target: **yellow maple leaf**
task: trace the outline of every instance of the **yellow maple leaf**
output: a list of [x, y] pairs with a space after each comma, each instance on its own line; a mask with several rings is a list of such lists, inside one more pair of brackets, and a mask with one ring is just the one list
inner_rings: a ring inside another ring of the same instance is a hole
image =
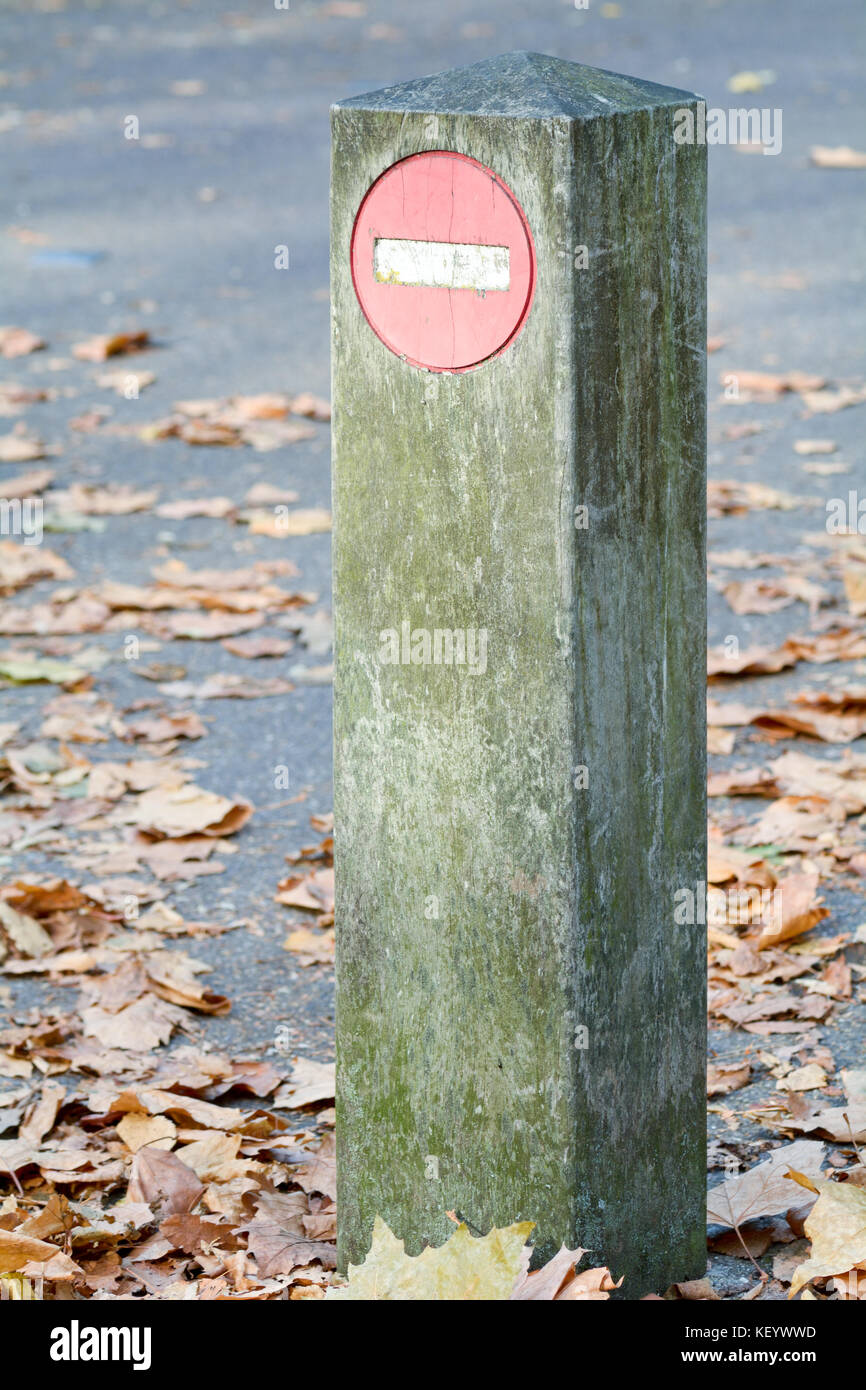
[[349, 1265], [349, 1283], [342, 1287], [331, 1286], [326, 1299], [359, 1300], [478, 1301], [507, 1300], [522, 1269], [522, 1255], [534, 1222], [524, 1222], [500, 1229], [495, 1228], [483, 1237], [473, 1237], [465, 1224], [460, 1224], [443, 1246], [426, 1248], [415, 1258], [406, 1254], [403, 1241], [394, 1236], [382, 1218], [377, 1215], [374, 1225], [371, 1249], [362, 1265]]
[[804, 1184], [820, 1194], [805, 1223], [804, 1229], [812, 1244], [811, 1257], [797, 1268], [792, 1279], [790, 1297], [811, 1280], [846, 1275], [853, 1269], [866, 1264], [866, 1189], [850, 1183], [807, 1180]]

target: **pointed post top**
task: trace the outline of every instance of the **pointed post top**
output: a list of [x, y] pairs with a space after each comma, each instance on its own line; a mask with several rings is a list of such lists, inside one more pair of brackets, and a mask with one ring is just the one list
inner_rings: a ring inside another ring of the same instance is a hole
[[516, 51], [458, 68], [366, 93], [335, 103], [334, 109], [398, 110], [422, 113], [483, 115], [525, 118], [562, 118], [583, 120], [661, 106], [689, 104], [697, 99], [693, 93], [534, 52]]

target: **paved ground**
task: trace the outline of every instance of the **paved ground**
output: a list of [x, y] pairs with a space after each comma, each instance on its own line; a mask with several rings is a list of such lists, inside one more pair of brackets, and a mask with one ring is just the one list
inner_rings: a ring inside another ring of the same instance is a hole
[[[329, 504], [327, 427], [313, 440], [267, 454], [69, 432], [68, 419], [97, 403], [113, 406], [112, 422], [134, 425], [164, 416], [176, 399], [278, 390], [328, 392], [328, 105], [337, 98], [511, 49], [529, 48], [699, 91], [711, 106], [768, 105], [783, 110], [783, 151], [773, 159], [721, 146], [710, 151], [710, 327], [727, 345], [710, 359], [710, 474], [756, 480], [819, 500], [793, 512], [757, 512], [711, 523], [711, 545], [792, 552], [804, 531], [822, 529], [824, 497], [864, 484], [862, 407], [804, 426], [798, 396], [752, 409], [719, 404], [719, 371], [800, 369], [853, 385], [866, 377], [863, 325], [864, 173], [809, 167], [811, 145], [864, 147], [864, 91], [857, 70], [865, 21], [856, 0], [825, 8], [800, 0], [651, 0], [578, 10], [563, 0], [438, 0], [437, 5], [293, 1], [288, 13], [263, 0], [209, 0], [143, 4], [139, 0], [7, 2], [0, 18], [0, 134], [5, 158], [3, 226], [23, 226], [51, 238], [45, 248], [0, 236], [5, 322], [25, 324], [49, 340], [49, 352], [7, 365], [7, 378], [74, 386], [79, 394], [38, 406], [38, 432], [63, 447], [58, 466], [69, 479], [160, 483], [163, 498], [226, 494], [239, 500], [253, 481], [291, 485], [306, 508]], [[209, 764], [200, 780], [215, 791], [246, 796], [260, 807], [223, 876], [194, 881], [182, 900], [186, 916], [251, 917], [259, 934], [236, 932], [196, 949], [214, 962], [213, 987], [232, 996], [233, 1012], [207, 1023], [210, 1040], [238, 1052], [265, 1050], [281, 1022], [295, 1029], [298, 1049], [324, 1060], [332, 1055], [331, 982], [325, 968], [297, 970], [281, 948], [288, 914], [271, 902], [286, 850], [311, 841], [306, 816], [330, 808], [330, 689], [299, 686], [289, 698], [208, 703], [211, 734], [195, 749]], [[63, 534], [50, 541], [83, 578], [106, 574], [140, 583], [167, 553], [198, 567], [290, 555], [302, 570], [301, 584], [329, 603], [328, 537], [312, 536], [288, 542], [240, 535], [214, 519], [174, 523], [140, 516], [112, 519], [102, 533]], [[156, 371], [158, 381], [135, 402], [100, 393], [83, 363], [53, 374], [48, 362], [91, 333], [146, 326], [160, 348], [132, 363]], [[770, 641], [791, 631], [791, 614], [736, 619], [713, 593], [709, 636]], [[804, 433], [832, 434], [852, 472], [842, 479], [807, 476], [791, 442]], [[215, 643], [174, 642], [159, 655], [201, 674], [249, 668]], [[145, 693], [129, 662], [114, 661], [101, 675], [99, 687], [121, 707]], [[777, 79], [759, 95], [732, 96], [725, 83], [745, 70], [773, 70]], [[866, 916], [860, 897], [833, 893], [836, 930]], [[5, 693], [6, 719], [36, 710], [46, 696], [31, 689]], [[838, 1063], [856, 1062], [862, 1036], [852, 1024], [833, 1039]], [[723, 425], [758, 415], [766, 428], [743, 442], [724, 439]], [[47, 263], [43, 252], [99, 252], [93, 264]], [[292, 767], [293, 790], [275, 792], [272, 769], [282, 762]], [[780, 691], [819, 680], [815, 669], [775, 680]], [[290, 270], [274, 269], [274, 247], [289, 246]], [[123, 138], [129, 115], [138, 117], [141, 140]], [[24, 982], [13, 989], [23, 1003], [40, 996]], [[304, 788], [308, 799], [293, 806], [278, 805]], [[269, 662], [269, 675], [300, 658]], [[743, 698], [764, 698], [765, 679]]]

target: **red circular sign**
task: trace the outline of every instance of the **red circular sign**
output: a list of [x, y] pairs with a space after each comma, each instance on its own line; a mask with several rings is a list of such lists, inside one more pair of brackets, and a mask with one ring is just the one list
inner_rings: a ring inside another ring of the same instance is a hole
[[463, 372], [502, 352], [520, 332], [530, 309], [535, 285], [535, 252], [526, 216], [510, 189], [493, 171], [467, 156], [444, 151], [432, 151], [407, 157], [392, 166], [372, 185], [361, 204], [352, 233], [351, 262], [354, 286], [366, 319], [383, 344], [413, 366], [436, 371]]

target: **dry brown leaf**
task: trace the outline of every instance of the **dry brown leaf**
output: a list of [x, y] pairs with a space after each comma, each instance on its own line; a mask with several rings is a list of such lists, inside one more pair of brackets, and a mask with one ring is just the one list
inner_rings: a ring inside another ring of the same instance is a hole
[[714, 518], [729, 514], [743, 514], [751, 510], [775, 509], [780, 510], [791, 510], [811, 503], [816, 499], [795, 496], [761, 483], [742, 480], [709, 480], [707, 488], [708, 516]]
[[155, 1210], [159, 1210], [164, 1216], [191, 1211], [203, 1193], [205, 1187], [195, 1176], [190, 1167], [178, 1159], [174, 1153], [164, 1152], [147, 1145], [136, 1152], [128, 1192], [129, 1201], [145, 1202]]
[[794, 451], [801, 456], [833, 454], [837, 450], [838, 446], [835, 441], [824, 439], [798, 439], [793, 442]]
[[283, 948], [297, 954], [299, 963], [304, 966], [318, 963], [331, 964], [335, 958], [335, 940], [333, 932], [315, 932], [305, 928], [299, 928], [289, 933], [283, 943]]
[[789, 606], [798, 600], [804, 602], [814, 614], [822, 604], [829, 603], [831, 596], [829, 590], [800, 576], [791, 574], [772, 580], [761, 580], [733, 581], [725, 585], [721, 591], [734, 612], [741, 615], [773, 613]]
[[102, 630], [109, 615], [108, 609], [104, 605], [85, 597], [59, 603], [38, 603], [30, 607], [10, 606], [0, 610], [0, 632], [9, 635], [69, 635]]
[[846, 569], [843, 573], [843, 581], [849, 609], [854, 616], [866, 616], [866, 567], [858, 567], [854, 569]]
[[290, 1080], [276, 1092], [273, 1103], [276, 1108], [296, 1109], [334, 1099], [335, 1093], [335, 1063], [322, 1063], [299, 1057], [295, 1059], [293, 1072]]
[[290, 876], [279, 884], [275, 900], [287, 906], [302, 910], [331, 915], [334, 909], [334, 871], [330, 868], [316, 870], [305, 876]]
[[251, 486], [245, 495], [244, 502], [246, 506], [251, 508], [291, 504], [299, 500], [299, 494], [294, 490], [264, 482], [260, 482]]
[[232, 613], [220, 611], [211, 611], [206, 613], [184, 612], [174, 613], [141, 623], [148, 631], [152, 631], [162, 639], [182, 638], [192, 640], [213, 640], [233, 636], [255, 630], [263, 625], [264, 617], [260, 612]]
[[255, 659], [266, 657], [280, 657], [285, 655], [291, 650], [293, 643], [288, 640], [265, 635], [254, 637], [234, 637], [223, 640], [222, 646], [232, 654], [242, 658]]
[[621, 1287], [624, 1277], [615, 1282], [608, 1267], [598, 1267], [582, 1272], [566, 1282], [556, 1296], [555, 1301], [603, 1301], [609, 1299], [610, 1293]]
[[137, 330], [129, 332], [95, 336], [72, 347], [73, 355], [80, 360], [96, 362], [102, 362], [112, 357], [140, 351], [150, 346], [149, 333], [145, 330]]
[[193, 517], [207, 517], [219, 519], [232, 516], [236, 509], [235, 505], [230, 498], [219, 496], [207, 498], [182, 499], [160, 504], [155, 510], [156, 515], [165, 519], [184, 520]]
[[858, 151], [849, 146], [828, 147], [817, 145], [810, 148], [810, 162], [817, 167], [840, 169], [861, 169], [866, 168], [866, 152]]
[[708, 651], [707, 674], [711, 677], [753, 674], [774, 673], [796, 665], [796, 659], [784, 646], [775, 649], [753, 645], [734, 655], [729, 654], [724, 647]]
[[165, 1116], [151, 1116], [136, 1112], [131, 1112], [124, 1115], [116, 1127], [119, 1136], [130, 1151], [134, 1153], [144, 1147], [170, 1150], [174, 1147], [177, 1131], [175, 1124]]
[[543, 1267], [534, 1272], [524, 1271], [518, 1279], [510, 1296], [511, 1301], [555, 1301], [564, 1285], [571, 1281], [575, 1268], [587, 1251], [579, 1247], [574, 1250], [569, 1250], [563, 1245], [557, 1254], [550, 1259]]
[[229, 1225], [203, 1220], [200, 1216], [187, 1213], [174, 1213], [160, 1223], [160, 1233], [170, 1244], [173, 1249], [182, 1250], [191, 1255], [198, 1253], [204, 1244], [219, 1247], [221, 1251], [232, 1248], [237, 1242]]
[[334, 1205], [330, 1203], [330, 1206], [314, 1214], [302, 1216], [301, 1220], [304, 1232], [310, 1240], [324, 1240], [337, 1241], [336, 1210]]
[[[61, 1253], [56, 1246], [45, 1241], [0, 1228], [0, 1272], [4, 1273], [23, 1269], [28, 1265], [36, 1265], [43, 1268]], [[79, 1267], [75, 1265], [74, 1272], [80, 1272]]]
[[693, 1280], [676, 1283], [671, 1286], [671, 1293], [675, 1299], [679, 1299], [691, 1301], [717, 1301], [721, 1298], [707, 1278]]
[[25, 328], [9, 326], [2, 326], [0, 330], [0, 355], [8, 359], [31, 354], [36, 351], [45, 348], [46, 342]]
[[828, 1082], [827, 1072], [818, 1063], [812, 1062], [791, 1071], [777, 1081], [776, 1088], [783, 1091], [800, 1093], [812, 1090], [824, 1088]]
[[735, 743], [735, 732], [716, 727], [709, 727], [707, 731], [707, 752], [712, 755], [728, 755], [733, 752]]
[[707, 1222], [729, 1227], [736, 1227], [760, 1217], [773, 1216], [785, 1211], [800, 1200], [796, 1187], [786, 1175], [790, 1168], [796, 1168], [812, 1177], [820, 1176], [826, 1147], [823, 1143], [806, 1140], [799, 1140], [774, 1150], [769, 1157], [745, 1172], [729, 1178], [710, 1190], [707, 1200]]
[[800, 392], [820, 389], [824, 384], [823, 379], [797, 370], [779, 374], [757, 371], [746, 371], [728, 368], [720, 377], [724, 385], [730, 378], [735, 376], [742, 399], [743, 392], [754, 399], [771, 399], [788, 392]]
[[853, 1184], [814, 1180], [807, 1185], [820, 1194], [805, 1223], [806, 1234], [812, 1242], [810, 1258], [795, 1271], [791, 1282], [791, 1297], [805, 1284], [813, 1280], [847, 1275], [851, 1270], [866, 1266], [866, 1190]]
[[231, 673], [216, 673], [198, 682], [181, 680], [159, 683], [161, 693], [175, 698], [188, 699], [240, 698], [252, 699], [285, 694], [294, 690], [294, 684], [279, 677], [259, 678]]
[[841, 1143], [866, 1143], [866, 1103], [860, 1102], [839, 1106], [809, 1106], [807, 1102], [801, 1102], [795, 1106], [795, 1097], [788, 1102], [792, 1110], [791, 1114], [778, 1118], [768, 1116], [767, 1123], [775, 1128], [795, 1133], [812, 1134]]
[[712, 1096], [722, 1094], [728, 1094], [749, 1083], [751, 1075], [751, 1063], [747, 1060], [741, 1063], [709, 1063], [707, 1070], [707, 1095]]
[[289, 405], [290, 413], [325, 422], [331, 420], [331, 407], [330, 402], [309, 392], [303, 392], [290, 399]]
[[5, 901], [0, 900], [0, 927], [16, 951], [24, 956], [37, 959], [54, 951], [54, 945], [52, 938], [34, 918], [18, 911]]
[[132, 387], [135, 399], [140, 392], [156, 380], [155, 374], [151, 371], [141, 370], [134, 371], [126, 368], [97, 374], [96, 381], [99, 386], [111, 389], [121, 396], [128, 396]]
[[14, 430], [7, 434], [0, 437], [0, 462], [7, 463], [21, 463], [40, 459], [46, 456], [46, 448], [43, 442], [37, 437], [31, 434], [22, 426], [16, 426]]
[[134, 1089], [125, 1090], [114, 1098], [110, 1106], [111, 1113], [142, 1112], [151, 1116], [169, 1115], [213, 1131], [238, 1130], [249, 1120], [248, 1112], [225, 1106], [219, 1106], [192, 1096], [182, 1095], [152, 1087], [139, 1086]]
[[166, 785], [155, 787], [140, 796], [130, 818], [137, 825], [149, 833], [172, 838], [195, 834], [214, 837], [220, 837], [232, 834], [239, 830], [251, 816], [253, 808], [249, 803], [240, 799], [233, 800], [208, 791], [191, 783], [178, 786]]
[[336, 1151], [334, 1134], [330, 1132], [324, 1136], [319, 1147], [308, 1163], [295, 1170], [292, 1175], [294, 1181], [307, 1193], [319, 1193], [336, 1201]]
[[327, 509], [316, 508], [291, 511], [284, 508], [267, 511], [254, 510], [244, 514], [243, 518], [248, 522], [250, 533], [268, 536], [276, 538], [302, 536], [330, 531], [332, 523], [331, 513]]
[[175, 1004], [207, 1014], [222, 1015], [230, 1011], [230, 1001], [225, 997], [209, 990], [187, 975], [177, 966], [171, 967], [167, 964], [161, 967], [151, 964], [148, 968], [148, 981], [159, 996], [170, 1003]]
[[42, 1087], [40, 1098], [19, 1129], [19, 1138], [37, 1147], [54, 1126], [58, 1113], [66, 1097], [65, 1087], [57, 1082], [45, 1081]]
[[107, 1048], [121, 1048], [136, 1052], [147, 1052], [168, 1042], [175, 1028], [186, 1022], [186, 1017], [180, 1009], [150, 993], [117, 1012], [110, 1012], [95, 1004], [81, 1012], [85, 1036], [95, 1037]]
[[844, 386], [836, 390], [820, 390], [804, 392], [802, 396], [803, 402], [809, 413], [835, 413], [840, 410], [861, 404], [866, 400], [866, 387], [854, 388]]
[[794, 708], [772, 709], [754, 714], [751, 723], [775, 732], [792, 731], [809, 735], [830, 743], [850, 743], [866, 733], [866, 691], [861, 689], [834, 692], [807, 691], [793, 698]]
[[42, 493], [49, 485], [55, 477], [54, 470], [46, 469], [33, 470], [29, 472], [5, 479], [0, 486], [3, 498], [9, 500], [26, 498]]
[[241, 1141], [240, 1135], [213, 1131], [204, 1131], [202, 1138], [186, 1144], [178, 1151], [180, 1158], [205, 1182], [225, 1182], [244, 1177], [257, 1168], [255, 1161], [238, 1157]]
[[161, 743], [180, 738], [197, 739], [204, 736], [207, 731], [199, 716], [193, 712], [184, 714], [147, 716], [127, 721], [124, 734], [129, 738]]
[[69, 513], [85, 516], [109, 516], [126, 515], [150, 510], [158, 497], [158, 489], [139, 489], [131, 484], [107, 484], [103, 485], [74, 483], [64, 490], [51, 493], [52, 512], [63, 514]]

